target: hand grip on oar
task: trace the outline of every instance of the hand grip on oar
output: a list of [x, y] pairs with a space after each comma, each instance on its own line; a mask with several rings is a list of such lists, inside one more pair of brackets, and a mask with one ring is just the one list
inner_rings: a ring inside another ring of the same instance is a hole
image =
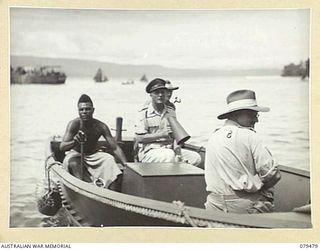
[[85, 133], [83, 131], [79, 130], [77, 134], [74, 136], [74, 140], [81, 144], [82, 142], [83, 144], [86, 140], [87, 139]]
[[83, 174], [84, 170], [83, 172], [84, 164], [84, 141], [81, 141], [80, 144], [81, 157], [80, 162], [80, 177], [82, 181], [83, 179]]

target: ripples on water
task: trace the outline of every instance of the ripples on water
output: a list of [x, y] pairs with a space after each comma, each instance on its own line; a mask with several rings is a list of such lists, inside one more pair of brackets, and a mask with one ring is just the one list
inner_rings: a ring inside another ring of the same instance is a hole
[[[68, 222], [64, 220], [60, 214], [56, 217], [47, 217], [38, 213], [36, 205], [37, 187], [43, 187], [44, 171], [44, 159], [45, 143], [48, 137], [57, 134], [63, 134], [68, 121], [77, 116], [77, 100], [82, 93], [86, 93], [92, 97], [95, 107], [95, 117], [102, 120], [108, 124], [110, 128], [115, 128], [115, 118], [120, 116], [124, 118], [124, 136], [133, 136], [133, 125], [136, 118], [137, 111], [149, 96], [144, 92], [145, 84], [137, 81], [132, 85], [124, 85], [120, 83], [128, 79], [117, 79], [104, 83], [94, 83], [90, 78], [68, 78], [65, 85], [11, 85], [11, 177], [10, 208], [10, 227], [29, 227], [68, 226]], [[225, 99], [230, 92], [239, 89], [252, 89], [256, 92], [259, 105], [271, 107], [271, 112], [261, 114], [259, 118], [260, 122], [256, 125], [257, 132], [262, 136], [280, 164], [309, 170], [309, 91], [308, 82], [295, 78], [267, 77], [232, 77], [226, 78], [219, 77], [211, 78], [169, 79], [181, 88], [173, 93], [173, 97], [178, 96], [183, 102], [176, 104], [178, 119], [191, 136], [190, 142], [199, 145], [205, 146], [210, 134], [224, 122], [216, 119], [217, 115], [224, 111]]]

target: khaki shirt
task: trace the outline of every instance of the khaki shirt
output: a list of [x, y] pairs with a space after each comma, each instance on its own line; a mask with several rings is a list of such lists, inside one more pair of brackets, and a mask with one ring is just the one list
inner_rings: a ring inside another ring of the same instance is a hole
[[[175, 112], [170, 106], [166, 106], [162, 113], [158, 113], [153, 107], [152, 103], [149, 103], [146, 107], [142, 108], [138, 113], [138, 117], [135, 126], [135, 133], [138, 135], [151, 134], [166, 130], [168, 133], [172, 133], [171, 127], [167, 119], [166, 120], [167, 115], [176, 116]], [[139, 152], [146, 152], [154, 148], [159, 148], [163, 146], [167, 147], [172, 148], [172, 143], [165, 142], [160, 139], [156, 142], [147, 144], [139, 144]]]
[[234, 190], [243, 190], [249, 192], [255, 192], [261, 189], [264, 183], [273, 177], [277, 171], [277, 164], [267, 147], [263, 143], [253, 129], [242, 127], [238, 124], [230, 120], [227, 120], [224, 126], [220, 129], [213, 133], [206, 148], [205, 171], [205, 178], [207, 186], [207, 191], [219, 194], [227, 195], [234, 194]]

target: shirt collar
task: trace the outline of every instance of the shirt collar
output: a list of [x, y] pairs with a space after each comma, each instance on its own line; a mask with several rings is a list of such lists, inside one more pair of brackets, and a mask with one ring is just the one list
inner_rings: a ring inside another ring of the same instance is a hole
[[232, 120], [227, 119], [225, 122], [224, 126], [231, 126], [242, 127], [242, 126], [238, 124], [238, 123]]
[[229, 119], [227, 119], [224, 125], [225, 126], [235, 126], [239, 128], [242, 128], [251, 130], [255, 132], [256, 131], [252, 128], [242, 126], [236, 122]]
[[153, 114], [160, 115], [160, 116], [166, 113], [167, 111], [168, 113], [167, 109], [167, 105], [166, 104], [162, 113], [160, 113], [154, 109], [153, 104], [152, 106], [152, 101], [151, 104], [150, 102], [148, 106], [148, 110], [147, 112], [148, 116], [153, 115]]

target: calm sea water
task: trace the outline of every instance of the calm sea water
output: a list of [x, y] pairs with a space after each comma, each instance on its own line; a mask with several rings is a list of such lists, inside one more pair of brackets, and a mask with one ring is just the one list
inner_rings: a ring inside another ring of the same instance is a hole
[[[103, 83], [95, 83], [89, 78], [73, 78], [69, 77], [64, 85], [11, 85], [11, 181], [10, 204], [10, 227], [41, 227], [50, 226], [50, 220], [38, 212], [35, 201], [38, 189], [44, 178], [44, 159], [45, 143], [48, 137], [56, 134], [60, 135], [64, 133], [67, 122], [77, 116], [77, 101], [82, 92], [92, 96], [95, 108], [95, 117], [107, 123], [110, 128], [115, 128], [115, 118], [120, 116], [124, 118], [123, 126], [126, 130], [122, 136], [132, 136], [134, 122], [136, 118], [137, 111], [149, 97], [145, 92], [145, 84], [136, 80], [134, 85], [126, 85], [120, 84], [129, 79], [116, 79]], [[278, 162], [283, 165], [291, 166], [302, 169], [309, 169], [309, 83], [298, 78], [284, 78], [276, 76], [269, 77], [230, 77], [174, 79], [169, 79], [181, 89], [174, 92], [173, 98], [177, 97], [181, 99], [181, 103], [176, 103], [178, 119], [192, 137], [189, 142], [205, 147], [210, 134], [218, 127], [222, 125], [223, 121], [217, 120], [216, 116], [224, 111], [226, 96], [232, 91], [239, 89], [253, 89], [256, 93], [259, 105], [271, 107], [271, 112], [261, 114], [259, 118], [260, 122], [256, 126], [256, 130], [263, 138]]]

